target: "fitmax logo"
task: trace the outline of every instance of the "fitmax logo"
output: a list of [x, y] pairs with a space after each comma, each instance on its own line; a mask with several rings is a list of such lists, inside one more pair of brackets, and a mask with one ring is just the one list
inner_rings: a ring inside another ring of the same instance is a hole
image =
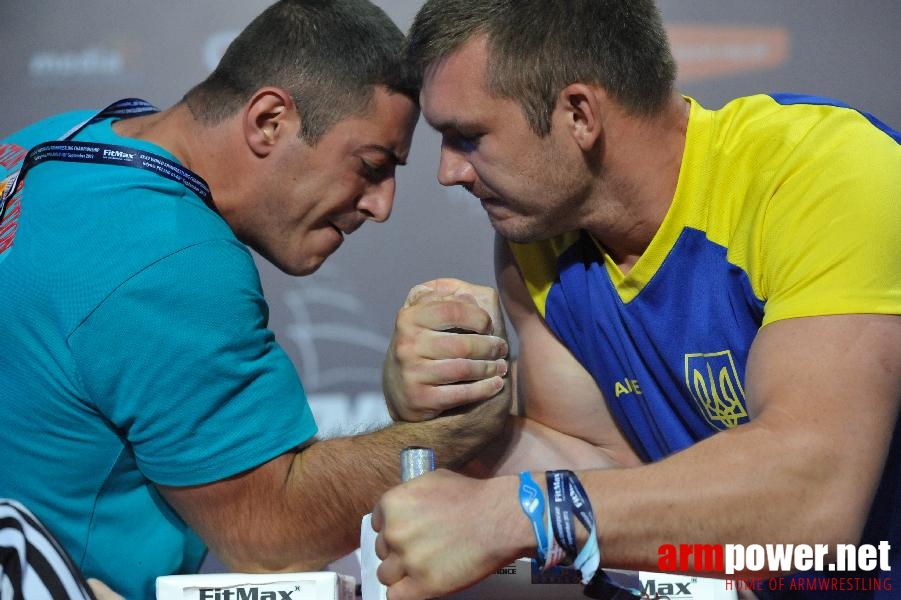
[[642, 584], [641, 590], [642, 598], [648, 598], [680, 596], [691, 596], [691, 592], [689, 588], [690, 583], [667, 582], [659, 584], [654, 580], [648, 580]]
[[199, 588], [199, 600], [292, 600], [292, 594], [298, 590], [290, 591], [265, 591], [261, 592], [259, 587], [238, 587], [234, 588]]
[[133, 160], [135, 155], [117, 150], [103, 149], [103, 156], [118, 159], [122, 159]]

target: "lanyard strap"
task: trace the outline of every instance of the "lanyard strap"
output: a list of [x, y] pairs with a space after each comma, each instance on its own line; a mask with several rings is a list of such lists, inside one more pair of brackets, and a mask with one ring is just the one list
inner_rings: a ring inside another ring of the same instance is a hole
[[151, 114], [159, 112], [158, 108], [144, 100], [136, 98], [126, 98], [112, 103], [98, 112], [93, 116], [77, 125], [60, 137], [58, 141], [69, 140], [87, 126], [91, 124], [107, 118], [116, 117], [126, 118]]
[[8, 178], [0, 202], [0, 219], [1, 223], [9, 199], [22, 183], [28, 171], [39, 164], [49, 161], [75, 162], [127, 166], [147, 170], [182, 184], [208, 205], [212, 206], [212, 197], [209, 187], [201, 177], [177, 163], [159, 155], [124, 146], [99, 143], [76, 142], [70, 140], [88, 125], [110, 117], [126, 118], [159, 112], [157, 108], [141, 99], [129, 98], [111, 104], [88, 119], [78, 124], [67, 132], [58, 140], [38, 144], [28, 152], [19, 170]]
[[180, 183], [193, 192], [205, 202], [209, 204], [211, 197], [211, 193], [205, 181], [197, 175], [175, 162], [158, 155], [128, 147], [108, 144], [65, 141], [47, 142], [34, 146], [26, 158], [20, 174], [41, 163], [51, 161], [76, 162], [127, 166], [151, 171], [169, 179]]

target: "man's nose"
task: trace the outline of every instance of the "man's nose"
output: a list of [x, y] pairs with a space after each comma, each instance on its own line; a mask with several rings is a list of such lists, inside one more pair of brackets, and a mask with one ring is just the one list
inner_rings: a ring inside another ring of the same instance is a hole
[[361, 199], [358, 204], [358, 210], [365, 214], [366, 218], [377, 222], [383, 222], [387, 220], [391, 214], [396, 188], [396, 181], [393, 177], [389, 177], [373, 185]]
[[461, 185], [465, 184], [470, 186], [475, 180], [475, 170], [463, 152], [444, 146], [441, 150], [439, 166], [437, 177], [439, 183], [445, 186]]

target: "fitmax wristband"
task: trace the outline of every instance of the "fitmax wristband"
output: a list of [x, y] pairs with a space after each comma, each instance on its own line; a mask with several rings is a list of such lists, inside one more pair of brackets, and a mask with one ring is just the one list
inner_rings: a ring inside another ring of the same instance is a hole
[[[596, 521], [589, 498], [575, 473], [568, 470], [560, 470], [546, 472], [549, 505], [558, 516], [553, 521], [553, 533], [558, 542], [565, 547], [574, 567], [581, 572], [583, 584], [588, 584], [597, 572], [600, 561], [600, 551], [597, 539]], [[588, 532], [588, 539], [580, 551], [576, 554], [576, 542], [573, 519], [574, 515]]]
[[[562, 504], [560, 510], [576, 517], [589, 532], [588, 540], [573, 561], [573, 566], [580, 571], [585, 594], [588, 598], [608, 600], [612, 598], [625, 598], [639, 599], [645, 597], [642, 591], [615, 583], [599, 566], [600, 553], [595, 516], [588, 496], [575, 473], [564, 470], [545, 473], [548, 480], [548, 501], [550, 505], [558, 501]], [[554, 495], [555, 491], [560, 491], [555, 482], [563, 483], [562, 495]], [[573, 533], [573, 545], [577, 544]]]
[[559, 542], [555, 533], [556, 525], [555, 517], [552, 512], [550, 505], [547, 512], [547, 520], [546, 531], [553, 532], [548, 537], [548, 546], [545, 561], [543, 567], [545, 571], [555, 566], [559, 565], [570, 566], [572, 556]]
[[571, 565], [578, 552], [576, 538], [572, 502], [568, 493], [567, 471], [546, 471], [547, 496], [549, 528], [552, 532], [555, 540], [566, 554], [560, 563], [566, 566]]

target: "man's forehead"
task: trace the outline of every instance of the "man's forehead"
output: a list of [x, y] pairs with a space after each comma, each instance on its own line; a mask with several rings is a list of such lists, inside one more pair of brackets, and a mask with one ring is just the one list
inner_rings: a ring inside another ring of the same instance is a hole
[[428, 125], [440, 133], [460, 133], [466, 135], [477, 133], [494, 126], [512, 111], [520, 111], [517, 103], [509, 98], [490, 95], [483, 89], [474, 89], [467, 93], [458, 87], [446, 94], [441, 93], [440, 89], [434, 88], [428, 92], [424, 86], [421, 98], [422, 114]]
[[345, 119], [346, 126], [345, 132], [353, 143], [355, 153], [364, 153], [371, 152], [384, 154], [393, 161], [399, 164], [404, 164], [413, 130], [418, 119], [419, 111], [414, 101], [409, 97], [399, 93], [390, 93], [377, 89], [371, 105], [366, 113]]
[[486, 83], [488, 47], [487, 40], [484, 36], [477, 36], [465, 42], [445, 56], [428, 65], [424, 70], [422, 80], [423, 89], [430, 86], [440, 85], [448, 80], [455, 81], [464, 79], [474, 82]]
[[492, 99], [485, 91], [480, 82], [471, 78], [461, 78], [449, 77], [442, 79], [441, 74], [424, 81], [420, 101], [423, 116], [430, 126], [440, 131], [452, 129], [459, 130], [474, 126], [485, 119], [486, 115], [479, 114], [484, 110], [484, 102]]
[[466, 134], [481, 130], [489, 126], [502, 116], [498, 113], [506, 109], [504, 99], [497, 98], [481, 92], [481, 90], [474, 90], [470, 93], [456, 93], [464, 92], [457, 87], [457, 92], [451, 92], [443, 95], [438, 88], [433, 89], [431, 94], [426, 95], [424, 86], [424, 91], [421, 101], [423, 117], [432, 129], [442, 133], [453, 133], [457, 132]]

